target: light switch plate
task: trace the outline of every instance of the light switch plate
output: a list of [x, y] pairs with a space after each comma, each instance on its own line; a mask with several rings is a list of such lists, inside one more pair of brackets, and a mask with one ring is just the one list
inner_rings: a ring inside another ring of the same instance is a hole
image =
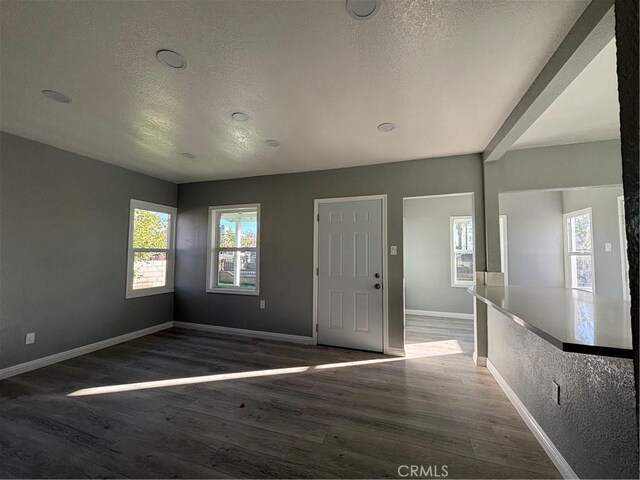
[[397, 255], [397, 246], [392, 245], [391, 247], [390, 245], [390, 255], [394, 256]]
[[34, 344], [35, 342], [35, 332], [29, 332], [31, 333], [27, 333], [25, 337], [25, 344], [27, 345]]
[[260, 307], [258, 308], [262, 309], [265, 309], [266, 308], [266, 304], [265, 300], [260, 300], [260, 305], [259, 303]]
[[608, 242], [606, 243], [605, 244], [605, 251], [607, 252], [611, 252], [612, 250], [612, 243]]

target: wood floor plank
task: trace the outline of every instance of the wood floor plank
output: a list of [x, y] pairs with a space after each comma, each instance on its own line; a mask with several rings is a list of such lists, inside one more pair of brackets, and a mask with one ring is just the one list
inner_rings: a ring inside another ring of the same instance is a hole
[[292, 344], [174, 328], [27, 373], [0, 382], [0, 476], [8, 478], [371, 478], [398, 477], [398, 463], [448, 465], [451, 478], [519, 478], [558, 477], [556, 470], [486, 369], [475, 365], [470, 357], [473, 346], [473, 324], [466, 320], [407, 316], [407, 349], [414, 356], [403, 358], [338, 348]]
[[401, 465], [422, 465], [435, 467], [437, 472], [443, 473], [442, 467], [446, 465], [448, 478], [500, 478], [546, 478], [537, 472], [533, 472], [483, 461], [440, 450], [432, 449], [377, 435], [372, 431], [363, 430], [359, 431], [341, 426], [332, 427], [325, 440], [325, 444], [373, 457], [394, 464], [397, 468]]

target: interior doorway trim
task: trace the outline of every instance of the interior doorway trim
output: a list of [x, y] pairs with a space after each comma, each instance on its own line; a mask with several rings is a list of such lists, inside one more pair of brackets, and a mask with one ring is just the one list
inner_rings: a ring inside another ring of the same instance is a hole
[[398, 354], [389, 351], [388, 330], [388, 256], [387, 233], [387, 194], [380, 194], [377, 195], [314, 199], [314, 214], [313, 218], [314, 224], [313, 259], [313, 323], [312, 328], [314, 345], [318, 343], [318, 279], [317, 270], [319, 267], [319, 227], [318, 223], [319, 205], [325, 203], [330, 203], [354, 201], [367, 200], [381, 200], [382, 204], [382, 266], [383, 306], [382, 316], [383, 338], [383, 354]]

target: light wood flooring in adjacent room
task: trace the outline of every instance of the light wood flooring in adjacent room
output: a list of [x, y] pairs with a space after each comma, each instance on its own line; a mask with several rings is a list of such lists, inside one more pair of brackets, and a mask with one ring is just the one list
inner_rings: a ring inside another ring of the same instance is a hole
[[411, 359], [321, 346], [306, 346], [173, 328], [0, 382], [0, 476], [7, 478], [75, 478], [98, 477], [121, 478], [369, 478], [398, 477], [399, 465], [420, 465], [440, 469], [447, 464], [449, 478], [557, 478], [559, 474], [487, 370], [472, 363], [473, 326], [470, 321], [408, 317], [406, 330]]

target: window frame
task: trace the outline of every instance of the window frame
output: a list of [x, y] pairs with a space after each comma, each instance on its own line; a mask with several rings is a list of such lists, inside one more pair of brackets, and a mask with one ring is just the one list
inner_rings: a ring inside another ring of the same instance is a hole
[[[251, 203], [249, 204], [226, 205], [210, 206], [208, 210], [207, 260], [206, 286], [206, 293], [213, 293], [258, 296], [260, 293], [260, 258], [261, 203]], [[216, 287], [218, 271], [214, 268], [217, 263], [218, 251], [247, 251], [255, 250], [256, 254], [256, 282], [255, 289], [250, 290], [237, 287]], [[242, 209], [255, 209], [257, 217], [256, 220], [256, 247], [229, 247], [221, 248], [217, 246], [219, 232], [218, 213], [233, 212]]]
[[[473, 226], [473, 250], [456, 250], [454, 244], [454, 235], [453, 231], [456, 221], [461, 220], [469, 221], [474, 225], [474, 220], [472, 215], [459, 215], [450, 217], [450, 226], [449, 230], [450, 236], [449, 240], [451, 272], [451, 287], [458, 288], [466, 288], [475, 285], [475, 264], [476, 260], [475, 249], [475, 226]], [[456, 258], [456, 252], [467, 253], [471, 253], [472, 255], [473, 273], [471, 281], [461, 281], [457, 280]]]
[[[177, 208], [159, 204], [133, 199], [130, 199], [129, 216], [129, 227], [127, 251], [127, 268], [126, 291], [125, 299], [129, 299], [174, 292], [175, 252], [175, 241], [177, 214]], [[136, 209], [168, 214], [170, 215], [167, 249], [146, 249], [134, 248], [133, 243], [135, 212]], [[134, 255], [136, 251], [166, 252], [167, 257], [166, 280], [164, 286], [133, 290], [134, 261]]]
[[[595, 294], [596, 292], [596, 276], [595, 255], [593, 239], [593, 233], [594, 229], [592, 207], [569, 212], [563, 214], [563, 241], [564, 245], [563, 250], [564, 256], [565, 278], [565, 288]], [[568, 220], [573, 217], [576, 217], [587, 214], [590, 216], [590, 232], [589, 230], [591, 249], [589, 253], [579, 252], [572, 252], [570, 248], [570, 240], [569, 235]], [[591, 258], [591, 274], [592, 290], [587, 290], [583, 288], [573, 287], [572, 279], [573, 275], [571, 261], [571, 256], [584, 256], [588, 254]]]
[[501, 262], [501, 272], [503, 273], [504, 285], [507, 286], [509, 285], [508, 263], [508, 218], [506, 214], [499, 214], [499, 222], [500, 244], [501, 250], [500, 254]]

